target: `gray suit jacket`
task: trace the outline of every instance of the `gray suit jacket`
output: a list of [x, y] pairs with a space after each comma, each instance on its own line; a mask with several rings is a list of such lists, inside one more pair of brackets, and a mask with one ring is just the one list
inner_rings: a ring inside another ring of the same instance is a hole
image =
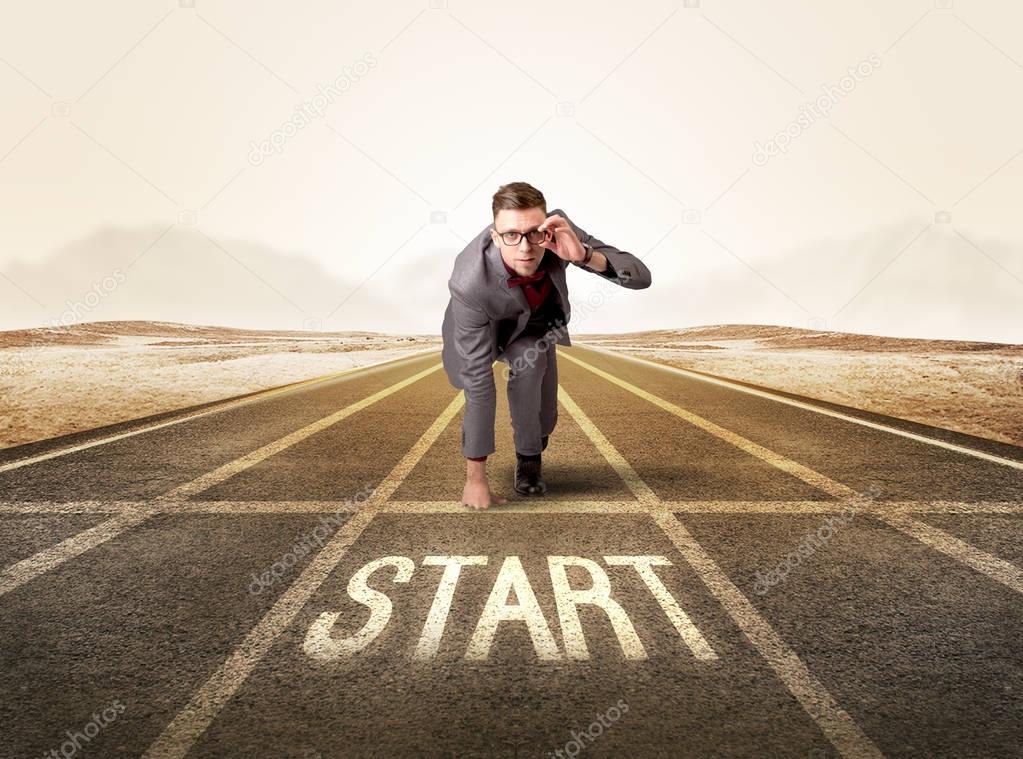
[[[491, 454], [495, 449], [494, 427], [496, 407], [496, 393], [493, 364], [505, 347], [523, 332], [532, 310], [521, 287], [508, 287], [506, 283], [509, 275], [503, 264], [500, 251], [490, 237], [491, 223], [458, 254], [448, 283], [450, 298], [442, 323], [442, 358], [444, 367], [452, 386], [465, 389], [466, 403], [462, 432], [462, 455], [473, 458]], [[651, 286], [651, 274], [640, 258], [605, 243], [582, 230], [559, 208], [547, 215], [557, 214], [566, 219], [581, 242], [587, 243], [606, 256], [614, 272], [599, 272], [580, 266], [627, 289], [642, 289]], [[547, 265], [567, 322], [571, 314], [566, 277], [567, 261], [548, 251], [541, 263]], [[566, 326], [554, 332], [556, 344], [571, 346]]]

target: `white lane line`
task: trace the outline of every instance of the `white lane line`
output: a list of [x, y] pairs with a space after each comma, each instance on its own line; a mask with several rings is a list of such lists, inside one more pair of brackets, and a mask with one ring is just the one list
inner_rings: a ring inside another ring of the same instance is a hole
[[[537, 503], [521, 500], [479, 511], [467, 507], [456, 501], [393, 501], [388, 504], [389, 511], [416, 514], [461, 514], [478, 515], [512, 513], [574, 513], [613, 514], [646, 513], [650, 507], [638, 501], [562, 501], [537, 499]], [[822, 501], [660, 501], [661, 508], [676, 513], [711, 514], [767, 514], [777, 516], [807, 514], [831, 514], [841, 512], [843, 504], [832, 500]], [[1023, 502], [907, 502], [864, 502], [857, 505], [857, 510], [867, 514], [906, 513], [912, 514], [1007, 515], [1023, 514]]]
[[710, 377], [684, 369], [660, 363], [647, 359], [581, 342], [580, 345], [592, 350], [680, 375], [703, 382], [716, 385], [842, 420], [916, 441], [1023, 471], [1023, 461], [1014, 460], [964, 446], [955, 444], [853, 416], [812, 404], [739, 384], [722, 378]]
[[149, 502], [113, 501], [106, 502], [101, 501], [54, 502], [49, 501], [28, 501], [24, 502], [0, 502], [0, 514], [12, 515], [45, 514], [61, 515], [76, 514], [113, 514], [144, 509], [149, 506]]
[[276, 395], [306, 388], [310, 385], [332, 381], [349, 374], [394, 363], [411, 359], [429, 353], [434, 353], [438, 349], [428, 349], [394, 359], [350, 368], [331, 374], [257, 392], [240, 399], [222, 401], [208, 408], [165, 421], [40, 454], [0, 464], [0, 473], [48, 460], [62, 456], [175, 425], [202, 417], [264, 400]]
[[845, 710], [838, 704], [825, 687], [809, 670], [794, 651], [790, 648], [673, 514], [664, 511], [653, 514], [654, 519], [702, 580], [750, 642], [770, 666], [840, 754], [845, 757], [883, 757], [882, 753]]
[[426, 377], [441, 368], [442, 364], [438, 363], [386, 388], [366, 397], [279, 439], [228, 463], [191, 481], [178, 486], [157, 498], [158, 501], [183, 500], [215, 486], [323, 430]]
[[[646, 513], [650, 508], [637, 500], [619, 501], [584, 501], [524, 498], [482, 511], [468, 508], [458, 501], [389, 501], [388, 512], [419, 514], [460, 514], [475, 515], [513, 513], [578, 513], [611, 514]], [[268, 501], [190, 500], [161, 502], [155, 513], [246, 514], [343, 513], [354, 511], [345, 501]], [[766, 514], [780, 516], [788, 514], [831, 514], [841, 510], [842, 504], [833, 500], [809, 501], [673, 501], [661, 500], [663, 509], [678, 513], [711, 514]], [[870, 514], [948, 514], [984, 516], [1023, 514], [1023, 502], [884, 501], [864, 502], [857, 505], [859, 512]], [[152, 507], [151, 501], [28, 502], [0, 502], [0, 515], [55, 514], [113, 514]]]
[[478, 515], [518, 513], [571, 514], [610, 514], [645, 513], [648, 509], [637, 501], [579, 501], [567, 500], [563, 501], [534, 498], [518, 497], [514, 499], [509, 497], [508, 503], [501, 505], [493, 505], [489, 509], [479, 510], [466, 506], [459, 501], [393, 501], [387, 505], [390, 512], [413, 514], [455, 514]]
[[633, 566], [646, 586], [667, 616], [684, 642], [698, 659], [706, 661], [717, 660], [718, 656], [654, 571], [652, 566], [662, 566], [671, 564], [664, 556], [604, 556], [605, 562], [610, 566]]
[[[708, 432], [779, 469], [793, 475], [824, 492], [839, 499], [855, 499], [858, 506], [862, 498], [854, 489], [759, 445], [652, 394], [582, 360], [568, 356], [571, 361]], [[984, 552], [936, 528], [911, 520], [901, 520], [882, 511], [874, 513], [878, 519], [915, 538], [1014, 590], [1021, 589], [1016, 581], [1020, 570], [1013, 565]], [[910, 528], [911, 522], [920, 526]]]
[[[975, 514], [986, 514], [990, 515], [1001, 514], [1011, 515], [1023, 513], [1023, 501], [1006, 501], [1002, 502], [992, 501], [964, 502], [948, 501], [926, 501], [922, 502], [891, 502], [893, 512], [918, 513], [951, 513], [964, 515]], [[875, 505], [878, 511], [883, 511], [886, 504], [880, 503]]]
[[650, 510], [660, 507], [660, 501], [654, 492], [640, 477], [628, 462], [570, 396], [560, 383], [557, 390], [559, 400], [600, 453], [620, 477], [639, 502]]
[[140, 510], [138, 511], [126, 511], [78, 534], [68, 538], [55, 545], [7, 567], [0, 572], [0, 596], [5, 594], [86, 551], [142, 523], [155, 514], [155, 510]]
[[146, 503], [143, 508], [124, 512], [58, 544], [6, 568], [0, 575], [0, 595], [47, 571], [101, 543], [106, 541], [160, 513], [168, 513], [172, 502], [183, 499], [231, 476], [358, 411], [430, 374], [443, 365], [439, 363], [431, 367], [346, 407], [331, 415], [181, 486]]
[[884, 514], [877, 516], [880, 520], [923, 543], [927, 546], [944, 554], [1003, 584], [1010, 589], [1023, 594], [1023, 571], [1011, 563], [979, 549], [935, 527], [904, 514]]
[[[652, 507], [637, 501], [550, 501], [533, 503], [523, 500], [481, 510], [471, 509], [456, 501], [390, 501], [387, 510], [410, 514], [455, 514], [478, 515], [525, 514], [648, 514]], [[677, 514], [718, 514], [731, 515], [764, 514], [779, 517], [808, 514], [839, 514], [844, 504], [834, 500], [820, 501], [672, 501], [662, 500], [659, 507]], [[855, 505], [860, 514], [879, 515], [894, 514], [951, 514], [963, 516], [990, 517], [1002, 515], [1010, 516], [1023, 514], [1023, 502], [999, 502], [963, 503], [948, 501], [881, 501], [874, 503], [864, 501]]]
[[787, 473], [824, 492], [837, 498], [853, 497], [857, 495], [856, 491], [788, 458], [712, 422], [700, 416], [592, 365], [579, 359], [566, 354], [566, 358], [591, 372], [657, 406], [670, 413], [778, 469]]
[[384, 479], [359, 510], [310, 561], [295, 582], [288, 588], [230, 656], [193, 696], [189, 703], [162, 732], [144, 755], [144, 759], [183, 759], [195, 743], [271, 648], [278, 635], [288, 627], [327, 577], [332, 573], [377, 513], [385, 509], [388, 500], [464, 405], [464, 395], [459, 393]]
[[881, 752], [844, 709], [840, 707], [828, 691], [726, 575], [626, 460], [563, 389], [559, 387], [559, 399], [601, 453], [640, 501], [649, 506], [650, 514], [742, 632], [843, 757], [882, 757]]

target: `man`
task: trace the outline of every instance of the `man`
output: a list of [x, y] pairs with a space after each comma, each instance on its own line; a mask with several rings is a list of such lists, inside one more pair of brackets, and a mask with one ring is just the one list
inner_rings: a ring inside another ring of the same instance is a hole
[[557, 421], [557, 373], [555, 345], [571, 346], [566, 326], [571, 316], [565, 270], [569, 262], [631, 290], [650, 287], [652, 275], [640, 259], [601, 241], [579, 228], [558, 208], [548, 218], [544, 194], [526, 182], [514, 182], [500, 187], [492, 200], [493, 220], [456, 258], [448, 285], [451, 297], [443, 318], [443, 365], [452, 385], [465, 391], [466, 403], [462, 431], [461, 453], [467, 460], [467, 477], [461, 502], [476, 509], [507, 501], [492, 494], [486, 472], [486, 459], [495, 449], [496, 390], [492, 362], [497, 359], [507, 362], [507, 394], [516, 450], [515, 491], [524, 495], [542, 495], [547, 489], [542, 477], [541, 454]]

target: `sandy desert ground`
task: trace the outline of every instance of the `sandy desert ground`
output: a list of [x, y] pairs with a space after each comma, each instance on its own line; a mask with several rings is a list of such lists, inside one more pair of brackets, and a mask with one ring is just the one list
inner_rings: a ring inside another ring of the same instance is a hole
[[0, 447], [8, 447], [243, 394], [398, 357], [440, 345], [440, 336], [422, 335], [399, 336], [365, 332], [318, 333], [254, 331], [153, 322], [90, 322], [69, 326], [0, 332], [0, 396], [4, 403], [0, 415]]
[[579, 335], [573, 339], [674, 365], [844, 405], [1023, 446], [1023, 345], [976, 342], [905, 339], [759, 325], [719, 325], [675, 330], [662, 330], [632, 333]]
[[[7, 447], [226, 398], [442, 346], [438, 335], [392, 335], [364, 332], [321, 333], [256, 331], [155, 322], [122, 321], [0, 332], [0, 447]], [[758, 325], [721, 325], [623, 334], [578, 334], [573, 339], [677, 366], [1023, 446], [1023, 345], [891, 338]]]

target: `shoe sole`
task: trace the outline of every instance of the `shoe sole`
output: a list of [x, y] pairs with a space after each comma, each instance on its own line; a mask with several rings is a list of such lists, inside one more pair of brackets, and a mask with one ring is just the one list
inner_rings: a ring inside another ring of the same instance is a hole
[[538, 491], [532, 491], [528, 489], [524, 490], [520, 489], [517, 487], [514, 488], [516, 493], [526, 496], [540, 496], [546, 494], [546, 485]]

